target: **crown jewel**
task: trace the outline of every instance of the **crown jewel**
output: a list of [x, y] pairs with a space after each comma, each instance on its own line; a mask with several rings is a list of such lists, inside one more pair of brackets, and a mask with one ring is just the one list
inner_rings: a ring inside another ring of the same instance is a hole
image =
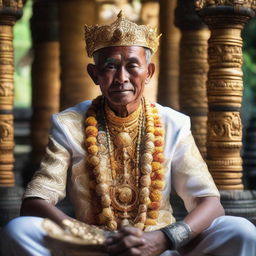
[[99, 26], [100, 25], [93, 26], [89, 26], [85, 25], [85, 37], [87, 53], [89, 57], [92, 57], [93, 53], [98, 50], [102, 48], [114, 46], [140, 46], [148, 48], [152, 50], [152, 53], [155, 53], [158, 47], [160, 35], [158, 37], [156, 30], [147, 25], [138, 25], [135, 23], [127, 20], [123, 15], [121, 10], [117, 16], [116, 21], [109, 25]]

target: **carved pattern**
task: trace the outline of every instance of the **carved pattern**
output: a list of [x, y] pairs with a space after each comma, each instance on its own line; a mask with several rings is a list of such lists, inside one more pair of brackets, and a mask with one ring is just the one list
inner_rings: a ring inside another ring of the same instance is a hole
[[15, 9], [21, 9], [23, 5], [23, 4], [22, 0], [0, 0], [0, 8], [5, 8], [7, 7]]
[[[243, 84], [241, 67], [242, 63], [242, 47], [241, 30], [248, 19], [255, 15], [254, 11], [249, 8], [255, 8], [256, 0], [198, 0], [195, 3], [201, 16], [211, 30], [211, 36], [209, 40], [209, 69], [207, 87], [209, 109], [207, 131], [207, 163], [217, 185], [221, 189], [243, 189], [242, 178], [242, 161], [240, 155], [240, 151], [242, 144], [242, 126], [239, 111], [241, 105]], [[207, 8], [209, 7], [219, 7], [217, 8]], [[226, 15], [222, 14], [224, 10]]]
[[190, 47], [183, 47], [182, 51], [182, 55], [185, 57], [193, 58], [192, 57], [199, 59], [206, 58], [207, 58], [207, 51], [208, 47], [207, 44], [201, 44], [204, 42], [198, 42], [198, 44], [196, 45], [190, 45]]
[[[11, 143], [11, 149], [13, 146], [13, 124], [12, 115], [1, 115], [0, 118], [0, 149], [4, 148], [2, 147], [6, 148], [6, 145], [9, 149]], [[6, 120], [3, 120], [4, 119]]]
[[[208, 165], [214, 165], [215, 167], [222, 168], [230, 168], [230, 166], [240, 166], [239, 171], [241, 170], [242, 162], [243, 161], [239, 158], [228, 158], [228, 159], [212, 160], [207, 160]], [[237, 170], [232, 170], [235, 171]]]
[[14, 91], [13, 90], [13, 73], [14, 69], [13, 64], [13, 49], [12, 40], [13, 42], [12, 26], [0, 26], [0, 109], [12, 109]]
[[230, 6], [236, 6], [243, 7], [256, 8], [256, 1], [254, 0], [197, 0], [195, 3], [196, 8], [201, 9], [206, 7], [223, 6], [227, 5]]
[[240, 141], [242, 137], [242, 126], [240, 116], [238, 112], [210, 112], [208, 116], [208, 139], [211, 141]]
[[[14, 69], [13, 60], [13, 31], [12, 31], [15, 20], [21, 15], [22, 0], [0, 0], [0, 110], [9, 112], [13, 109], [13, 73]], [[12, 171], [14, 159], [13, 154], [14, 143], [13, 120], [13, 114], [1, 114], [0, 117], [0, 186], [14, 186], [15, 184], [14, 175]]]
[[12, 172], [11, 171], [13, 167], [14, 158], [13, 157], [13, 149], [14, 145], [13, 136], [13, 116], [11, 115], [0, 115], [0, 186], [2, 185], [6, 186], [7, 185], [13, 185], [14, 183], [14, 176]]
[[[192, 19], [195, 15], [195, 11], [190, 1], [179, 1], [177, 9], [179, 12], [179, 19], [177, 22], [182, 32], [182, 35], [180, 45], [180, 109], [191, 117], [192, 123], [192, 131], [197, 145], [202, 155], [205, 156], [206, 152], [206, 124], [208, 108], [207, 102], [206, 89], [207, 71], [208, 73], [207, 52], [208, 46], [207, 41], [209, 37], [209, 30], [203, 25], [199, 25], [198, 19]], [[191, 20], [191, 26], [185, 26], [189, 20]], [[184, 19], [180, 18], [184, 16]]]
[[242, 96], [243, 88], [243, 84], [242, 80], [238, 80], [236, 81], [232, 80], [228, 80], [224, 79], [218, 80], [211, 79], [208, 83], [208, 88], [211, 93], [212, 91], [215, 96], [217, 92], [218, 93], [227, 95], [229, 93], [233, 94], [232, 95], [236, 94], [240, 96]]
[[194, 135], [195, 141], [203, 157], [207, 156], [206, 155], [206, 145], [207, 127], [207, 118], [206, 114], [203, 116], [192, 116], [191, 119], [192, 124], [191, 126], [192, 134]]
[[86, 48], [88, 56], [92, 58], [93, 52], [94, 52], [100, 49], [112, 45], [120, 46], [131, 45], [137, 45], [149, 48], [154, 53], [156, 52], [159, 44], [160, 35], [157, 35], [157, 31], [146, 25], [138, 25], [130, 21], [123, 16], [122, 12], [121, 10], [117, 17], [116, 21], [109, 25], [101, 26], [98, 25], [94, 26], [89, 26], [85, 25], [85, 34]]
[[208, 51], [209, 57], [209, 64], [212, 65], [217, 65], [217, 66], [221, 63], [222, 68], [224, 66], [241, 67], [242, 63], [243, 63], [242, 58], [242, 50], [241, 45], [237, 46], [229, 45], [212, 45], [214, 46], [209, 47]]
[[0, 85], [0, 97], [3, 96], [1, 97], [6, 97], [13, 96], [13, 87], [11, 83], [6, 82], [1, 84]]

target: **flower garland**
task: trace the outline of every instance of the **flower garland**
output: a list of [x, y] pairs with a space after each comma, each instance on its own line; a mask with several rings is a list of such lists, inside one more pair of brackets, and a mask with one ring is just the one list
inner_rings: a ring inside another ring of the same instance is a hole
[[[139, 199], [138, 214], [134, 221], [134, 226], [143, 230], [147, 226], [156, 225], [162, 198], [162, 189], [164, 188], [165, 184], [164, 180], [165, 176], [164, 170], [162, 165], [164, 161], [163, 149], [164, 143], [164, 132], [158, 113], [156, 106], [143, 99], [146, 119], [145, 134], [142, 141], [143, 145], [143, 151], [139, 160], [140, 171], [141, 175], [139, 179]], [[96, 183], [95, 188], [96, 192], [101, 200], [102, 211], [99, 215], [99, 224], [106, 225], [109, 230], [116, 230], [118, 225], [111, 205], [111, 200], [109, 190], [109, 186], [106, 182], [106, 172], [108, 171], [108, 167], [103, 163], [97, 143], [98, 130], [97, 111], [99, 111], [103, 97], [100, 96], [93, 100], [91, 107], [88, 109], [85, 120], [85, 146], [88, 154], [87, 159], [87, 165], [91, 166], [90, 170], [92, 176]]]

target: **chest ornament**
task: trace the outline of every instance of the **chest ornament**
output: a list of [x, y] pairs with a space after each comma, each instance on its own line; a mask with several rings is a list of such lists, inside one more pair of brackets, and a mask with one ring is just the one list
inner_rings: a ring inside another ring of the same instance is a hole
[[147, 226], [156, 225], [162, 198], [162, 191], [165, 185], [164, 181], [165, 175], [163, 167], [164, 158], [163, 154], [164, 138], [164, 131], [155, 105], [150, 103], [143, 98], [139, 108], [133, 113], [125, 119], [115, 116], [105, 103], [103, 97], [99, 95], [92, 103], [86, 114], [85, 121], [85, 146], [87, 153], [86, 164], [86, 168], [91, 178], [94, 190], [99, 198], [101, 207], [101, 211], [98, 217], [98, 224], [102, 225], [111, 230], [115, 230], [121, 226], [128, 225], [132, 225], [143, 230]]

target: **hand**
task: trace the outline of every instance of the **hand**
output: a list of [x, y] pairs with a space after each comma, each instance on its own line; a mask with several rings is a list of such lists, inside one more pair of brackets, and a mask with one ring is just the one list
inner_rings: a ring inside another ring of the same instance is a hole
[[106, 244], [108, 253], [111, 255], [126, 256], [134, 256], [138, 255], [145, 256], [154, 256], [159, 255], [163, 252], [169, 248], [168, 242], [164, 234], [160, 231], [144, 232], [139, 229], [132, 227], [125, 227], [120, 229], [118, 233], [107, 239]]

